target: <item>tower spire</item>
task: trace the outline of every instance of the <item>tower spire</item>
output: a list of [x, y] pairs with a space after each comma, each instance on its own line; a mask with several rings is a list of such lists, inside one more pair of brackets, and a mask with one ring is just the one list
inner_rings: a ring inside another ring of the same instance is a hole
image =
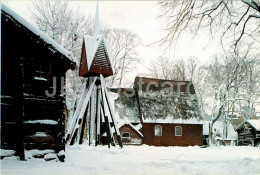
[[100, 30], [99, 17], [99, 7], [98, 0], [97, 0], [96, 5], [96, 14], [95, 18], [94, 31], [94, 36], [99, 35], [100, 34]]

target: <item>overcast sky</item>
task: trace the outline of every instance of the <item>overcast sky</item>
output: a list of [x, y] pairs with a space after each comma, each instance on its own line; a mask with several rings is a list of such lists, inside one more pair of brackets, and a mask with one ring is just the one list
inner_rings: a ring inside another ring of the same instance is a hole
[[[164, 23], [163, 19], [159, 19], [157, 18], [160, 13], [160, 9], [157, 1], [99, 1], [100, 21], [102, 24], [107, 25], [112, 28], [123, 28], [135, 33], [140, 37], [141, 37], [143, 45], [138, 48], [139, 57], [141, 58], [142, 62], [131, 78], [132, 80], [136, 74], [140, 75], [147, 73], [146, 66], [152, 60], [157, 58], [162, 55], [176, 59], [181, 58], [197, 57], [202, 63], [206, 62], [215, 54], [219, 47], [214, 40], [209, 41], [209, 36], [201, 34], [195, 38], [191, 38], [191, 34], [187, 33], [180, 38], [177, 46], [168, 52], [162, 52], [163, 48], [157, 45], [149, 45], [161, 39], [166, 34], [164, 30]], [[2, 1], [27, 20], [31, 21], [28, 9], [30, 6], [30, 1], [26, 0], [21, 1], [7, 0]], [[75, 8], [79, 7], [87, 15], [95, 16], [96, 1], [87, 1], [69, 1], [70, 5]]]
[[[201, 63], [206, 63], [211, 59], [213, 55], [222, 53], [223, 52], [218, 42], [212, 38], [210, 41], [206, 31], [201, 31], [199, 35], [195, 38], [192, 38], [190, 33], [186, 33], [180, 38], [176, 47], [165, 53], [161, 47], [153, 45], [148, 45], [155, 42], [162, 38], [165, 34], [163, 20], [157, 18], [160, 12], [158, 1], [99, 1], [100, 21], [103, 25], [107, 25], [112, 28], [123, 28], [137, 34], [142, 39], [143, 45], [138, 48], [139, 57], [140, 57], [143, 63], [138, 65], [136, 70], [130, 75], [129, 79], [132, 83], [136, 75], [144, 75], [147, 73], [146, 66], [153, 60], [164, 54], [164, 55], [175, 59], [182, 58], [197, 57]], [[30, 12], [27, 10], [30, 6], [30, 1], [26, 0], [21, 0], [17, 1], [11, 0], [4, 0], [2, 1], [12, 9], [30, 22]], [[87, 15], [95, 16], [96, 1], [91, 1], [83, 0], [81, 1], [69, 1], [71, 7], [76, 8], [78, 7]], [[260, 109], [258, 105], [258, 112]]]

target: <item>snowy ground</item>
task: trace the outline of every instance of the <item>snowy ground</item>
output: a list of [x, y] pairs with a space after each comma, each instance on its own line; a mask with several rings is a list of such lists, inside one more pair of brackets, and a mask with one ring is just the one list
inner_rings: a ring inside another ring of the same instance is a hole
[[118, 174], [122, 175], [141, 174], [145, 174], [149, 175], [154, 174], [158, 175], [167, 174], [190, 174], [202, 175], [206, 174], [215, 175], [213, 174], [230, 175], [234, 174], [239, 175], [255, 175], [260, 174], [260, 148], [252, 147], [218, 147], [210, 148], [188, 147], [160, 147], [138, 146], [125, 146], [123, 149], [115, 148], [108, 149], [107, 147], [91, 147], [84, 145], [80, 146], [76, 146], [68, 147], [66, 151], [66, 162], [64, 163], [52, 161], [48, 162], [36, 159], [27, 161], [7, 160], [1, 160], [1, 174], [6, 175], [12, 174], [15, 175], [35, 174], [40, 175], [70, 175], [75, 174], [80, 175], [82, 174], [87, 175], [104, 174], [109, 173], [114, 175]]

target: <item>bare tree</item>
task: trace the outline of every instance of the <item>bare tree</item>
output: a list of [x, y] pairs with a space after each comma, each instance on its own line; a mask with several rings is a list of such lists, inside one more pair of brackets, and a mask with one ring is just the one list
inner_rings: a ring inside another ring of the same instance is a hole
[[66, 31], [66, 35], [63, 38], [62, 42], [64, 46], [67, 50], [72, 51], [75, 57], [76, 58], [80, 58], [81, 50], [82, 48], [83, 36], [87, 34], [91, 34], [93, 31], [94, 30], [92, 26], [93, 26], [93, 20], [90, 16], [86, 16], [78, 9], [71, 14], [71, 19], [72, 20], [68, 21], [69, 25], [69, 29], [70, 30]]
[[[213, 139], [213, 133], [212, 131], [214, 123], [222, 117], [225, 111], [226, 106], [227, 102], [229, 99], [229, 95], [232, 88], [230, 87], [235, 87], [236, 85], [236, 81], [238, 76], [241, 72], [241, 68], [242, 62], [238, 60], [230, 60], [229, 58], [228, 62], [222, 62], [222, 60], [217, 57], [215, 57], [214, 61], [209, 65], [208, 70], [209, 74], [208, 75], [208, 82], [213, 85], [212, 86], [215, 91], [215, 96], [212, 104], [211, 115], [211, 120], [209, 128], [209, 141], [210, 145], [212, 145]], [[235, 93], [233, 97], [237, 97], [237, 93]], [[232, 66], [232, 69], [230, 69], [230, 66]]]
[[153, 59], [147, 68], [150, 73], [151, 76], [156, 78], [180, 80], [186, 81], [184, 80], [195, 80], [196, 77], [195, 77], [199, 67], [198, 64], [197, 60], [194, 58], [190, 58], [187, 60], [183, 59], [179, 59], [173, 60], [166, 57], [159, 57], [158, 59], [154, 60]]
[[213, 134], [212, 129], [215, 122], [219, 120], [223, 121], [224, 131], [223, 129], [224, 136], [227, 136], [227, 127], [230, 123], [233, 115], [241, 116], [243, 106], [251, 116], [252, 113], [249, 112], [254, 111], [254, 105], [257, 99], [260, 95], [259, 87], [260, 83], [259, 73], [260, 69], [259, 60], [259, 55], [252, 56], [250, 50], [247, 50], [241, 57], [236, 54], [228, 54], [224, 56], [214, 56], [214, 57], [209, 65], [199, 65], [194, 57], [184, 61], [184, 59], [176, 60], [172, 60], [161, 56], [159, 59], [152, 61], [148, 68], [151, 76], [158, 78], [180, 80], [192, 80], [195, 87], [197, 96], [198, 96], [201, 112], [205, 111], [204, 110], [205, 98], [211, 97], [212, 101], [211, 110], [210, 134], [209, 139], [211, 144], [213, 140], [212, 135]]
[[193, 81], [194, 83], [197, 73], [198, 73], [199, 63], [198, 65], [198, 60], [194, 57], [190, 57], [187, 62], [188, 78], [189, 79]]
[[182, 32], [189, 30], [197, 34], [200, 29], [206, 29], [210, 31], [210, 34], [214, 36], [219, 31], [223, 32], [220, 37], [222, 45], [224, 46], [223, 42], [227, 38], [226, 42], [230, 42], [231, 39], [233, 45], [236, 51], [239, 42], [244, 39], [242, 38], [251, 39], [251, 41], [259, 44], [260, 40], [259, 39], [260, 31], [259, 33], [260, 21], [260, 4], [259, 0], [216, 0], [212, 1], [204, 0], [196, 1], [198, 0], [191, 0], [187, 1], [181, 0], [166, 0], [159, 3], [162, 10], [161, 17], [165, 17], [167, 20], [166, 30], [168, 31], [167, 35], [160, 42], [166, 43], [168, 47], [174, 43], [178, 38]]
[[[81, 12], [79, 8], [75, 10], [70, 8], [68, 1], [37, 0], [32, 2], [32, 8], [30, 8], [31, 13], [34, 21], [37, 26], [41, 30], [53, 39], [58, 43], [68, 50], [73, 52], [75, 58], [79, 59], [81, 54], [83, 39], [83, 35], [93, 35], [94, 21], [91, 17], [87, 16], [87, 17]], [[136, 50], [138, 46], [141, 42], [140, 38], [135, 34], [123, 29], [110, 29], [106, 26], [101, 25], [102, 32], [108, 40], [111, 48], [112, 64], [114, 71], [114, 75], [110, 79], [110, 83], [114, 85], [121, 85], [127, 78], [127, 73], [131, 71], [139, 61]]]
[[110, 47], [112, 59], [112, 63], [114, 74], [109, 80], [110, 85], [116, 85], [120, 86], [127, 78], [128, 73], [134, 69], [136, 64], [140, 62], [137, 51], [137, 47], [141, 44], [141, 41], [139, 37], [135, 34], [127, 30], [123, 29], [110, 29], [112, 30], [108, 30], [107, 37], [108, 40], [110, 44]]
[[73, 52], [75, 58], [79, 58], [83, 39], [83, 35], [90, 34], [93, 30], [92, 24], [93, 20], [88, 15], [87, 17], [81, 13], [79, 9], [75, 10], [69, 8], [68, 1], [63, 1], [41, 0], [32, 1], [30, 10], [32, 18], [37, 27], [58, 43], [68, 50]]
[[251, 57], [247, 58], [244, 62], [245, 72], [239, 76], [243, 78], [242, 79], [238, 87], [240, 94], [240, 96], [244, 99], [242, 105], [244, 107], [243, 112], [245, 112], [249, 118], [256, 114], [254, 114], [255, 110], [255, 104], [260, 95], [260, 89], [256, 87], [260, 87], [260, 76], [259, 78], [260, 72], [260, 63], [259, 56], [256, 55], [255, 57]]
[[39, 0], [37, 1], [33, 1], [32, 4], [32, 9], [30, 8], [33, 19], [36, 24], [40, 30], [44, 31], [47, 34], [54, 40], [59, 43], [61, 43], [62, 38], [64, 34], [68, 29], [68, 25], [64, 25], [67, 24], [71, 20], [71, 16], [70, 15], [71, 11], [68, 7], [68, 5], [67, 1], [51, 1]]
[[166, 57], [159, 57], [158, 59], [154, 60], [153, 59], [147, 68], [149, 71], [151, 76], [156, 78], [167, 79], [173, 79], [173, 73], [174, 75], [173, 68], [173, 61]]
[[174, 78], [177, 80], [183, 80], [183, 81], [187, 80], [188, 76], [187, 78], [187, 69], [186, 64], [184, 60], [185, 59], [180, 59], [175, 61], [174, 60], [173, 68], [174, 74]]
[[213, 140], [212, 135], [212, 129], [215, 122], [219, 120], [223, 121], [224, 127], [224, 137], [228, 136], [227, 135], [227, 127], [231, 120], [233, 115], [244, 116], [242, 112], [244, 107], [250, 111], [254, 111], [253, 105], [256, 101], [259, 96], [259, 92], [258, 87], [260, 83], [260, 79], [255, 75], [259, 75], [259, 63], [258, 59], [252, 58], [249, 56], [250, 50], [243, 55], [244, 56], [239, 56], [234, 54], [221, 57], [215, 57], [210, 65], [206, 66], [207, 76], [205, 80], [205, 84], [207, 84], [207, 90], [213, 92], [214, 98], [212, 103], [211, 116], [210, 130], [209, 135], [209, 140], [211, 144]]

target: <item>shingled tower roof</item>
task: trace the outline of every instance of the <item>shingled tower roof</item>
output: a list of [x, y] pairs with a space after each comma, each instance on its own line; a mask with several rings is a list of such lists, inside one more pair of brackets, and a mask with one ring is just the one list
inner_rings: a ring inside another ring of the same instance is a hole
[[94, 28], [94, 36], [86, 35], [83, 39], [83, 43], [81, 57], [80, 64], [79, 75], [82, 76], [86, 77], [94, 75], [98, 75], [102, 74], [105, 78], [106, 77], [113, 75], [113, 72], [111, 64], [111, 58], [110, 54], [109, 45], [103, 34], [100, 34], [99, 12], [99, 7], [98, 2], [97, 0], [96, 10], [96, 14]]

